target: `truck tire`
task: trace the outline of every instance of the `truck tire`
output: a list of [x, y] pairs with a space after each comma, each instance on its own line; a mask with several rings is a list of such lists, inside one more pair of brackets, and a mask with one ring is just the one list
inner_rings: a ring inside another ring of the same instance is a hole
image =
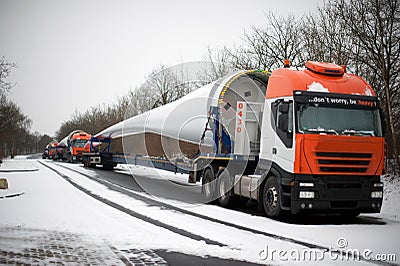
[[276, 218], [280, 216], [281, 212], [281, 208], [280, 204], [281, 200], [281, 191], [280, 186], [278, 182], [278, 179], [273, 175], [269, 176], [265, 183], [263, 187], [262, 194], [262, 202], [266, 216], [272, 218]]
[[210, 166], [205, 169], [203, 173], [202, 184], [202, 193], [207, 203], [214, 203], [216, 198], [215, 196], [216, 192], [215, 176], [213, 167]]
[[218, 200], [220, 205], [224, 207], [227, 207], [232, 205], [233, 199], [232, 199], [234, 195], [233, 195], [232, 191], [233, 185], [233, 181], [227, 169], [223, 168], [218, 172], [217, 177], [217, 182]]
[[234, 194], [234, 178], [230, 174], [225, 168], [223, 168], [218, 172], [217, 177], [217, 184], [218, 200], [219, 204], [223, 207], [243, 207], [248, 201], [248, 199]]

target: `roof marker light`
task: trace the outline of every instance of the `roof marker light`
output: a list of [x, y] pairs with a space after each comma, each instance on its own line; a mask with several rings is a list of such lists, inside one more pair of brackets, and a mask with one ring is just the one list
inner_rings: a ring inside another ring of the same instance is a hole
[[284, 64], [284, 68], [289, 68], [290, 66], [290, 60], [286, 59], [285, 58], [283, 62]]

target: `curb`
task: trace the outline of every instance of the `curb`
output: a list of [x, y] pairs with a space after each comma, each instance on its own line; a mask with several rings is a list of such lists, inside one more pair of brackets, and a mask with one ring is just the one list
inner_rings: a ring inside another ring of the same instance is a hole
[[8, 173], [13, 172], [30, 172], [39, 171], [39, 169], [38, 168], [34, 168], [32, 169], [0, 169], [0, 172]]

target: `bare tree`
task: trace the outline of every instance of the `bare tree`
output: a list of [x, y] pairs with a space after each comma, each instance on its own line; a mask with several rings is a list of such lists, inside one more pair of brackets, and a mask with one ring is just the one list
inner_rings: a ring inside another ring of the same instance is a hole
[[8, 92], [14, 85], [11, 83], [6, 81], [6, 80], [10, 74], [13, 68], [14, 68], [17, 66], [13, 63], [9, 63], [11, 62], [6, 61], [5, 57], [1, 57], [0, 60], [0, 93], [3, 94], [4, 92]]
[[1, 113], [0, 122], [1, 125], [0, 130], [0, 144], [7, 147], [8, 151], [11, 155], [13, 157], [17, 151], [16, 147], [17, 148], [21, 142], [22, 144], [25, 136], [29, 134], [29, 130], [31, 125], [31, 120], [21, 112], [21, 110], [13, 101], [7, 100], [4, 105], [1, 106], [0, 115]]
[[[1, 151], [5, 153], [8, 151], [13, 158], [21, 144], [26, 143], [25, 139], [29, 136], [29, 132], [31, 121], [28, 117], [24, 115], [18, 105], [12, 101], [8, 99], [7, 94], [14, 85], [10, 82], [6, 81], [12, 70], [16, 65], [7, 61], [3, 56], [0, 60], [0, 143]], [[4, 156], [7, 154], [1, 154]]]
[[390, 138], [392, 143], [392, 151], [397, 163], [399, 169], [400, 167], [400, 162], [395, 128], [398, 121], [399, 106], [398, 101], [400, 85], [400, 12], [400, 4], [399, 0], [374, 0], [370, 1], [356, 0], [338, 0], [329, 2], [328, 6], [334, 8], [350, 31], [351, 37], [355, 39], [358, 45], [356, 53], [352, 53], [353, 60], [358, 63], [368, 67], [368, 71], [375, 72], [381, 86], [374, 87], [382, 97], [386, 113], [388, 117]]
[[341, 14], [337, 13], [335, 8], [330, 5], [326, 5], [318, 8], [316, 14], [311, 13], [303, 18], [299, 33], [303, 43], [302, 46], [302, 52], [298, 53], [301, 57], [301, 61], [305, 62], [311, 59], [315, 61], [328, 62], [332, 62], [341, 65], [348, 65], [350, 62], [349, 50], [353, 49], [357, 53], [358, 46], [354, 44], [355, 40], [352, 37], [346, 24], [343, 20]]
[[12, 121], [12, 116], [14, 115], [16, 108], [15, 104], [9, 101], [7, 97], [7, 93], [13, 86], [11, 83], [6, 81], [11, 71], [16, 65], [8, 62], [3, 56], [0, 60], [0, 133], [7, 127], [11, 125]]
[[216, 51], [208, 48], [208, 58], [213, 61], [225, 63], [233, 69], [261, 69], [270, 70], [282, 66], [284, 59], [289, 59], [295, 65], [302, 64], [303, 52], [303, 42], [299, 35], [302, 26], [301, 19], [297, 19], [292, 14], [285, 17], [279, 16], [271, 12], [265, 13], [266, 21], [265, 26], [253, 26], [250, 31], [245, 32], [240, 45], [235, 45], [231, 48], [225, 47]]
[[231, 52], [225, 47], [221, 49], [217, 48], [213, 49], [210, 45], [207, 50], [207, 54], [204, 57], [207, 63], [206, 63], [198, 74], [199, 80], [201, 80], [203, 85], [210, 83], [219, 79], [236, 70], [236, 69], [232, 64], [231, 56], [230, 54]]

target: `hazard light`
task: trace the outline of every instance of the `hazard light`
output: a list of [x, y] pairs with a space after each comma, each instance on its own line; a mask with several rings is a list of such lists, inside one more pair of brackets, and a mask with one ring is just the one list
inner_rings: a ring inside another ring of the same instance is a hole
[[289, 68], [290, 66], [290, 60], [286, 59], [285, 58], [283, 62], [284, 64], [284, 68]]
[[305, 65], [307, 69], [315, 73], [333, 76], [342, 76], [345, 72], [345, 67], [341, 66], [331, 63], [321, 62], [307, 61]]

